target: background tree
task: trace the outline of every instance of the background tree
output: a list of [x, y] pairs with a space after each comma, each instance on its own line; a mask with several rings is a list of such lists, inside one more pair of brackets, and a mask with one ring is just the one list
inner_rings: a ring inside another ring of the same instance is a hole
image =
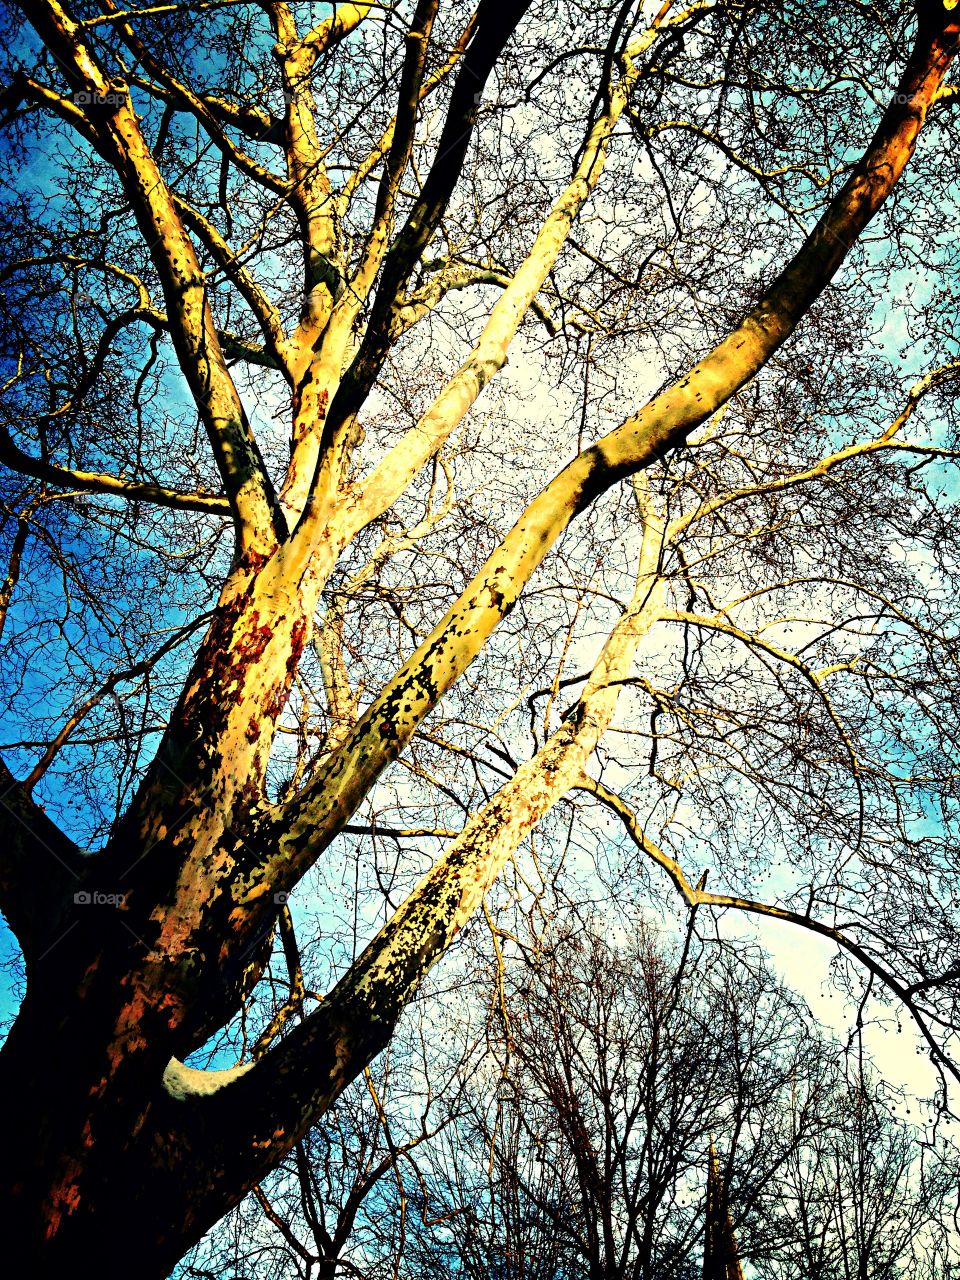
[[[627, 920], [614, 908], [586, 923], [568, 906], [542, 920], [543, 899], [519, 926], [498, 919], [499, 952], [475, 958], [474, 998], [451, 1020], [437, 1024], [433, 1000], [418, 1008], [427, 1023], [405, 1019], [382, 1068], [391, 1082], [398, 1052], [435, 1122], [427, 1134], [410, 1097], [368, 1080], [346, 1091], [291, 1159], [198, 1247], [181, 1273], [186, 1277], [356, 1275], [424, 1280], [445, 1276], [615, 1280], [701, 1276], [709, 1192], [707, 1152], [718, 1148], [740, 1251], [753, 1276], [941, 1278], [955, 1262], [956, 1148], [895, 1113], [863, 1065], [824, 1034], [751, 949], [688, 938], [672, 943], [643, 921]], [[350, 1241], [336, 1266], [327, 1266], [330, 1236]], [[486, 1024], [486, 1039], [465, 1042], [464, 1027]]]
[[[593, 1277], [598, 1280], [699, 1276], [702, 1272], [708, 1161], [711, 1137], [722, 1153], [739, 1235], [775, 1189], [786, 1154], [829, 1123], [824, 1110], [836, 1069], [837, 1049], [806, 1028], [809, 1020], [754, 953], [692, 943], [674, 947], [642, 923], [618, 942], [609, 941], [611, 923], [566, 917], [538, 938], [527, 938], [526, 962], [505, 973], [506, 1015], [494, 1052], [502, 1067], [499, 1087], [469, 1090], [470, 1116], [449, 1128], [419, 1161], [429, 1193], [423, 1209], [433, 1228], [422, 1228], [407, 1246], [413, 1276], [470, 1275]], [[800, 1079], [804, 1097], [791, 1132], [791, 1105]], [[767, 1221], [761, 1230], [773, 1255], [778, 1242]]]
[[949, 1276], [956, 1268], [956, 1153], [940, 1133], [933, 1141], [925, 1140], [906, 1122], [892, 1120], [881, 1099], [876, 1079], [860, 1073], [834, 1091], [833, 1104], [838, 1122], [797, 1147], [785, 1163], [778, 1190], [780, 1201], [777, 1212], [783, 1225], [783, 1242], [779, 1250], [767, 1252], [761, 1238], [755, 1238], [757, 1274], [773, 1278], [801, 1273], [813, 1277], [849, 1277]]
[[[3, 606], [6, 734], [2, 907], [27, 960], [27, 993], [0, 1060], [8, 1116], [3, 1211], [38, 1277], [92, 1257], [104, 1278], [126, 1273], [133, 1253], [157, 1276], [278, 1163], [388, 1041], [403, 1008], [517, 851], [557, 871], [582, 844], [607, 859], [598, 804], [693, 905], [769, 914], [827, 935], [909, 1007], [943, 1072], [955, 1071], [956, 524], [947, 465], [956, 455], [952, 64], [960, 19], [943, 0], [873, 6], [744, 3], [443, 6], [176, 3], [138, 7], [38, 0], [6, 14], [3, 494], [9, 552]], [[220, 1073], [182, 1065], [231, 1022], [266, 966], [279, 912], [297, 885], [327, 962], [321, 995], [253, 1065]], [[708, 865], [717, 893], [694, 887], [684, 868]]]

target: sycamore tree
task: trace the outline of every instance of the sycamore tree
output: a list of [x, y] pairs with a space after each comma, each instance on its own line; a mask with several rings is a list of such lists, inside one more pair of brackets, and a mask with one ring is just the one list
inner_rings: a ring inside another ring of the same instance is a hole
[[[36, 1277], [86, 1264], [103, 1276], [160, 1275], [288, 1152], [388, 1041], [403, 1009], [510, 861], [550, 876], [589, 857], [627, 877], [649, 862], [670, 900], [709, 913], [756, 912], [829, 936], [869, 983], [903, 1002], [946, 1080], [954, 1073], [957, 973], [955, 495], [957, 345], [955, 56], [960, 17], [953, 1], [812, 4], [701, 0], [690, 3], [372, 3], [26, 0], [3, 10], [2, 510], [8, 572], [0, 590], [3, 656], [2, 910], [24, 954], [27, 991], [0, 1058], [6, 1116], [2, 1196], [8, 1238]], [[309, 889], [303, 914], [326, 949], [326, 989], [289, 991], [262, 1052], [239, 1069], [191, 1066], [265, 980], [278, 916]]]

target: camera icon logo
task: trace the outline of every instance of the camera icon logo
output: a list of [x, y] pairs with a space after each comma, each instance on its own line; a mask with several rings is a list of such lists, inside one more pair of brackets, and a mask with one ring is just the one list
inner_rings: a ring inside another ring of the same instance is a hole
[[91, 895], [89, 892], [80, 890], [75, 893], [73, 899], [74, 903], [78, 905], [89, 905], [91, 902]]
[[107, 106], [120, 105], [123, 101], [123, 94], [116, 92], [103, 93], [80, 90], [75, 92], [72, 96], [73, 103], [80, 106], [87, 105]]
[[277, 905], [286, 905], [290, 895], [284, 891], [278, 891], [273, 894], [273, 902]]

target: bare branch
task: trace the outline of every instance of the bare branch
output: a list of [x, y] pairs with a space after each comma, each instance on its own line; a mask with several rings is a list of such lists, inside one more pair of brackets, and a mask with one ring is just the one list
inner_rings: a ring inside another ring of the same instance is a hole
[[106, 474], [71, 469], [44, 462], [25, 453], [15, 444], [5, 426], [0, 425], [0, 461], [13, 471], [36, 478], [58, 487], [83, 492], [97, 493], [122, 498], [128, 501], [145, 502], [177, 510], [186, 510], [225, 517], [230, 517], [231, 506], [227, 497], [202, 491], [184, 492], [148, 482], [135, 481]]
[[827, 938], [849, 954], [870, 973], [881, 981], [907, 1008], [930, 1051], [931, 1057], [956, 1080], [960, 1081], [960, 1070], [944, 1052], [931, 1031], [926, 1018], [912, 997], [934, 983], [905, 984], [888, 967], [882, 966], [872, 953], [841, 929], [818, 920], [810, 915], [756, 900], [709, 892], [702, 887], [693, 887], [678, 863], [655, 844], [646, 834], [633, 811], [615, 792], [585, 774], [577, 786], [595, 796], [618, 816], [639, 848], [666, 871], [678, 892], [691, 910], [703, 905], [736, 910], [788, 922]]
[[57, 0], [42, 0], [26, 13], [41, 38], [54, 53], [72, 85], [85, 98], [87, 118], [99, 141], [99, 150], [111, 159], [136, 212], [162, 280], [174, 345], [209, 437], [236, 520], [240, 545], [245, 548], [275, 546], [274, 520], [279, 518], [271, 485], [240, 400], [224, 360], [198, 260], [154, 158], [146, 144], [125, 86], [110, 81], [82, 40], [79, 27], [66, 15]]

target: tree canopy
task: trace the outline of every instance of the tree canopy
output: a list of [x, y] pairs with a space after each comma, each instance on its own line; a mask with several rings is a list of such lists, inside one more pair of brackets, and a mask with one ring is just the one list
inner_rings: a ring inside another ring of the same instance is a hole
[[[518, 895], [564, 879], [588, 902], [643, 885], [662, 913], [766, 916], [833, 941], [857, 990], [897, 999], [947, 1083], [958, 1078], [957, 652], [957, 100], [952, 79], [960, 16], [952, 0], [785, 5], [748, 0], [326, 4], [304, 0], [174, 0], [121, 7], [112, 0], [35, 0], [3, 9], [0, 517], [8, 571], [0, 588], [3, 711], [0, 905], [26, 961], [26, 993], [0, 1058], [9, 1125], [3, 1204], [38, 1277], [94, 1255], [104, 1280], [127, 1273], [133, 1249], [158, 1276], [282, 1159], [389, 1041], [404, 1008], [510, 864]], [[189, 1063], [259, 993], [269, 1008], [243, 1064], [204, 1070]], [[293, 927], [322, 946], [321, 988], [278, 993], [268, 964], [275, 945], [294, 955]]]

